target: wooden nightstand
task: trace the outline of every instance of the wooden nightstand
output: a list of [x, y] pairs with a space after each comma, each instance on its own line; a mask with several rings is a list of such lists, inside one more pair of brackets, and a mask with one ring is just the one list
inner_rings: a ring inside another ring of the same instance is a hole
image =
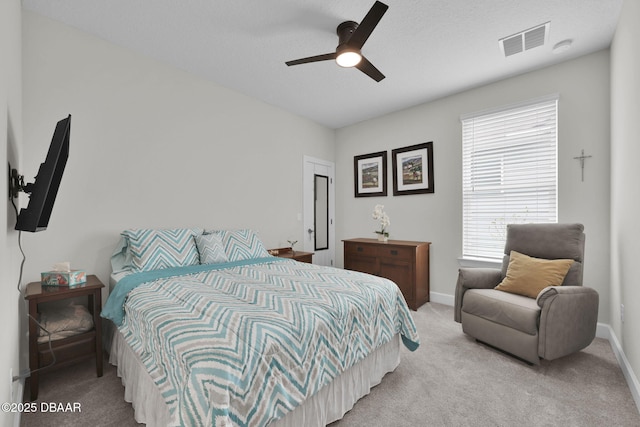
[[268, 249], [268, 252], [272, 255], [284, 258], [290, 258], [300, 262], [312, 263], [312, 259], [313, 253], [309, 252], [298, 251], [294, 251], [289, 247], [285, 248]]
[[96, 372], [98, 377], [103, 376], [102, 332], [100, 312], [102, 307], [101, 298], [101, 291], [104, 286], [95, 275], [88, 275], [86, 283], [73, 287], [43, 287], [40, 282], [32, 282], [27, 285], [25, 297], [29, 305], [29, 315], [38, 318], [38, 305], [42, 303], [84, 296], [88, 296], [88, 309], [93, 316], [94, 329], [84, 333], [70, 337], [50, 342], [56, 359], [56, 364], [38, 371], [37, 369], [48, 366], [53, 361], [48, 342], [38, 343], [39, 327], [30, 317], [29, 322], [29, 365], [31, 373], [29, 382], [30, 386], [30, 401], [37, 400], [40, 373], [51, 371], [61, 367], [71, 365], [84, 358], [96, 357]]

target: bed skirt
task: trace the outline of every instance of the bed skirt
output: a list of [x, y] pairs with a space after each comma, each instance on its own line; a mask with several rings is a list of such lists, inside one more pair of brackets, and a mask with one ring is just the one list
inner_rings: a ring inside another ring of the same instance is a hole
[[[350, 368], [291, 412], [271, 425], [277, 427], [324, 426], [342, 418], [354, 405], [358, 400], [369, 393], [372, 387], [380, 383], [385, 374], [394, 370], [399, 365], [401, 335], [396, 335], [391, 341], [383, 345], [357, 364]], [[167, 407], [160, 393], [138, 357], [128, 345], [116, 328], [112, 341], [109, 362], [117, 367], [117, 374], [122, 380], [125, 390], [125, 401], [130, 402], [134, 409], [136, 421], [151, 426], [163, 426], [176, 425], [172, 421]]]

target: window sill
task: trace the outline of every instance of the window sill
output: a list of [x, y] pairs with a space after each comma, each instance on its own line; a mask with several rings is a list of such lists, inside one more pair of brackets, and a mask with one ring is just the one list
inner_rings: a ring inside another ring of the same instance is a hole
[[458, 262], [460, 267], [467, 268], [498, 268], [498, 269], [502, 267], [502, 261], [497, 259], [489, 258], [475, 258], [468, 257], [464, 258], [458, 258]]

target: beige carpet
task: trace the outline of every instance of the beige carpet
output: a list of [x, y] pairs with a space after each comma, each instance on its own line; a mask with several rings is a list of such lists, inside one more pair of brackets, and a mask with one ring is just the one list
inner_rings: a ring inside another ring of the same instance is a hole
[[[394, 372], [389, 374], [340, 421], [331, 427], [411, 426], [640, 426], [640, 415], [607, 340], [597, 339], [586, 349], [574, 355], [533, 367], [478, 343], [463, 334], [459, 325], [453, 321], [453, 308], [429, 302], [413, 314], [423, 343], [416, 352], [403, 351], [401, 364]], [[23, 414], [21, 426], [115, 426], [124, 427], [136, 425], [131, 405], [123, 401], [124, 390], [114, 368], [106, 363], [104, 377], [96, 379], [94, 364], [89, 360], [81, 365], [41, 376], [39, 402], [81, 402], [82, 413]]]

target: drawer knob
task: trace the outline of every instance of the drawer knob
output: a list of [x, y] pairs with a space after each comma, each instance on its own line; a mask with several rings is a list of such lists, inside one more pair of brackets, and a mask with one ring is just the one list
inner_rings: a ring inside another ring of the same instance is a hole
[[389, 252], [393, 255], [398, 255], [398, 251], [396, 250], [392, 250]]
[[357, 251], [360, 252], [364, 251], [363, 250], [363, 248], [361, 247], [357, 247]]

